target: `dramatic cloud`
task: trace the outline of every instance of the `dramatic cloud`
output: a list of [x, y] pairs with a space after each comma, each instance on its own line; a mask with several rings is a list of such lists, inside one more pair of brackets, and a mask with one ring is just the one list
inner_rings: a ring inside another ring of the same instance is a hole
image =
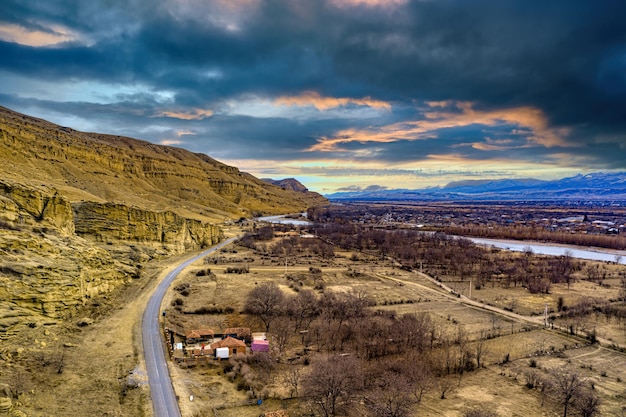
[[[566, 128], [554, 129], [549, 128], [546, 118], [539, 109], [527, 108], [518, 108], [487, 111], [476, 111], [471, 103], [456, 103], [455, 107], [462, 111], [458, 112], [435, 111], [430, 110], [423, 112], [424, 120], [402, 122], [376, 128], [370, 128], [363, 130], [349, 129], [338, 132], [334, 137], [318, 139], [318, 143], [310, 148], [311, 151], [332, 152], [339, 150], [341, 144], [352, 142], [364, 143], [371, 142], [387, 143], [403, 140], [415, 140], [437, 138], [439, 130], [478, 125], [494, 127], [498, 125], [507, 126], [513, 125], [519, 128], [528, 130], [527, 140], [543, 147], [568, 146], [567, 142], [562, 138], [570, 131]], [[442, 102], [432, 103], [426, 103], [431, 107], [447, 107], [449, 103]], [[489, 147], [481, 147], [478, 144], [477, 149], [489, 150]]]
[[538, 177], [549, 178], [593, 170], [626, 170], [626, 3], [614, 0], [597, 3], [560, 0], [541, 2], [486, 0], [467, 1], [395, 0], [313, 0], [304, 2], [285, 0], [93, 0], [88, 2], [4, 0], [0, 14], [0, 105], [79, 129], [125, 135], [202, 152], [261, 177], [293, 176], [305, 182], [308, 188], [326, 192], [348, 187], [416, 188], [466, 178]]
[[211, 116], [214, 114], [212, 110], [197, 109], [193, 109], [188, 111], [164, 111], [157, 114], [157, 116], [163, 116], [171, 118], [186, 120], [201, 120]]
[[28, 28], [15, 24], [0, 24], [0, 40], [28, 46], [38, 47], [55, 45], [67, 42], [78, 42], [82, 39], [80, 35], [64, 27], [56, 25], [52, 25], [48, 27], [34, 28]]
[[277, 98], [274, 102], [279, 105], [293, 106], [312, 106], [321, 111], [344, 106], [351, 104], [359, 106], [365, 106], [380, 109], [391, 110], [391, 105], [386, 102], [372, 99], [368, 97], [360, 99], [352, 98], [321, 97], [319, 93], [308, 91], [296, 96], [282, 96]]

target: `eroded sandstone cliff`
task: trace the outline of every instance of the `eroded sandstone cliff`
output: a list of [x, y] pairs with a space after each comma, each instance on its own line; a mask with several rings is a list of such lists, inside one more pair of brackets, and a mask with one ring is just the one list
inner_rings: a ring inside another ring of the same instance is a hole
[[327, 200], [317, 193], [296, 191], [264, 182], [234, 167], [223, 164], [203, 154], [193, 153], [183, 149], [158, 145], [143, 141], [124, 137], [81, 132], [17, 113], [0, 107], [0, 172], [3, 176], [31, 185], [45, 184], [56, 189], [71, 202], [89, 201], [101, 203], [116, 203], [153, 211], [171, 211], [183, 217], [215, 222], [258, 214], [275, 214], [302, 211], [311, 206], [325, 204]]
[[111, 203], [82, 202], [72, 204], [56, 190], [43, 186], [35, 187], [0, 179], [0, 337], [10, 333], [20, 325], [60, 319], [70, 316], [76, 306], [122, 285], [128, 280], [139, 277], [141, 262], [156, 257], [202, 248], [219, 242], [223, 236], [220, 228], [194, 219], [184, 218], [172, 212], [157, 212]]
[[203, 248], [219, 242], [222, 237], [221, 229], [217, 226], [207, 224], [195, 219], [184, 218], [170, 211], [162, 212], [149, 211], [114, 203], [81, 202], [73, 205], [75, 230], [78, 235], [93, 237], [99, 241], [122, 240], [149, 243], [158, 243], [174, 252], [182, 252], [186, 250]]
[[244, 216], [302, 211], [307, 207], [327, 203], [321, 195], [309, 192], [297, 192], [267, 183], [204, 155], [124, 137], [79, 132], [0, 107], [0, 337], [8, 335], [21, 325], [62, 319], [72, 315], [75, 307], [123, 285], [129, 280], [141, 277], [141, 264], [150, 259], [202, 248], [218, 242], [223, 236], [217, 223]]

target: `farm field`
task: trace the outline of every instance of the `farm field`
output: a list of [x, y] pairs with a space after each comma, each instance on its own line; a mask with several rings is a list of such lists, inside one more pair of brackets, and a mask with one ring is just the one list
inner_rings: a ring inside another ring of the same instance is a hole
[[[571, 283], [568, 290], [565, 283], [553, 285], [550, 294], [531, 294], [520, 286], [503, 288], [497, 282], [472, 290], [472, 299], [526, 316], [529, 320], [521, 320], [469, 305], [457, 295], [444, 291], [417, 271], [408, 270], [370, 253], [335, 248], [333, 256], [320, 256], [296, 249], [288, 256], [238, 245], [189, 269], [172, 287], [167, 299], [166, 325], [182, 329], [205, 328], [250, 327], [253, 332], [264, 330], [263, 322], [246, 311], [247, 296], [255, 289], [274, 282], [285, 297], [295, 297], [304, 290], [312, 290], [318, 298], [326, 294], [358, 294], [368, 299], [368, 311], [399, 317], [406, 315], [427, 315], [435, 342], [433, 350], [424, 353], [424, 360], [435, 361], [446, 355], [455, 355], [462, 350], [479, 353], [481, 365], [470, 370], [437, 374], [424, 390], [419, 402], [411, 403], [411, 412], [426, 416], [461, 416], [469, 409], [486, 406], [500, 416], [563, 415], [562, 405], [556, 395], [541, 389], [538, 381], [548, 378], [555, 369], [568, 369], [584, 380], [600, 400], [596, 415], [621, 415], [626, 388], [626, 356], [621, 352], [592, 344], [583, 335], [573, 336], [563, 331], [542, 327], [540, 319], [546, 302], [555, 310], [561, 296], [565, 305], [573, 305], [592, 292], [597, 299], [617, 297], [619, 289], [617, 277], [601, 286], [581, 279]], [[356, 340], [348, 338], [341, 348], [321, 339], [305, 341], [305, 336], [288, 326], [286, 341], [279, 351], [276, 345], [283, 327], [276, 323], [279, 328], [267, 332], [273, 365], [269, 366], [242, 359], [175, 364], [171, 367], [184, 416], [257, 416], [268, 411], [287, 409], [292, 416], [316, 414], [301, 380], [296, 392], [291, 381], [297, 369], [303, 381], [320, 358], [338, 354], [360, 355]], [[620, 344], [625, 334], [616, 320], [602, 324], [602, 317], [584, 319], [595, 324], [598, 335], [610, 336]], [[367, 402], [352, 403], [347, 415], [370, 415]], [[390, 353], [382, 359], [410, 365], [413, 361], [401, 354]], [[457, 292], [469, 297], [469, 282], [459, 282]], [[265, 249], [285, 238], [275, 238], [265, 245]], [[261, 405], [256, 404], [257, 397], [264, 399]], [[452, 287], [456, 282], [441, 280]], [[554, 317], [555, 322], [567, 320]]]

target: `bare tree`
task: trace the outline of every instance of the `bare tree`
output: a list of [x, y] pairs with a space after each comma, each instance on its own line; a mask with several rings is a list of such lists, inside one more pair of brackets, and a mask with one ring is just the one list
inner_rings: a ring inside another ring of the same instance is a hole
[[540, 377], [538, 373], [535, 369], [531, 369], [523, 372], [525, 384], [527, 388], [532, 389], [540, 386], [541, 381]]
[[474, 351], [476, 360], [476, 364], [477, 368], [481, 368], [482, 365], [484, 368], [483, 357], [488, 354], [488, 349], [486, 345], [486, 331], [481, 330], [479, 339], [475, 342], [474, 347]]
[[302, 379], [302, 370], [298, 367], [292, 366], [284, 376], [284, 380], [290, 387], [290, 398], [297, 397], [298, 395], [298, 389], [301, 383]]
[[265, 383], [272, 382], [274, 378], [273, 375], [276, 366], [275, 362], [269, 353], [265, 352], [259, 352], [249, 357], [250, 365], [254, 366], [254, 368], [259, 377], [261, 377], [257, 379]]
[[437, 380], [437, 387], [440, 395], [440, 399], [445, 399], [445, 396], [448, 391], [451, 390], [454, 385], [453, 381], [450, 377], [446, 376], [440, 376]]
[[409, 379], [412, 385], [413, 393], [417, 403], [420, 403], [423, 396], [429, 389], [431, 389], [434, 383], [434, 377], [431, 368], [432, 365], [429, 360], [425, 359], [423, 354], [412, 353], [406, 358], [406, 363], [412, 364], [409, 366], [404, 365], [403, 370], [405, 374]]
[[295, 320], [295, 324], [296, 330], [301, 329], [309, 330], [308, 329], [311, 323], [320, 313], [319, 302], [313, 291], [307, 289], [303, 289], [296, 295], [290, 298], [287, 303], [287, 314]]
[[546, 397], [551, 391], [553, 387], [552, 379], [548, 377], [539, 377], [538, 385], [541, 396], [541, 407], [543, 407], [545, 402]]
[[273, 322], [273, 329], [271, 333], [273, 343], [277, 347], [280, 354], [282, 355], [285, 351], [291, 334], [291, 328], [289, 320], [285, 317], [281, 316], [276, 318]]
[[15, 367], [11, 373], [11, 377], [9, 381], [9, 386], [11, 393], [15, 399], [19, 399], [20, 395], [29, 390], [31, 386], [31, 380], [27, 372], [21, 367]]
[[365, 403], [372, 416], [379, 417], [406, 417], [410, 415], [412, 406], [416, 403], [416, 399], [412, 394], [412, 386], [411, 382], [406, 376], [393, 372], [387, 371], [377, 377], [374, 389], [366, 396]]
[[600, 401], [598, 396], [590, 390], [586, 389], [575, 399], [574, 403], [582, 417], [591, 417], [595, 416], [599, 413], [599, 409]]
[[311, 398], [313, 408], [318, 415], [325, 417], [330, 417], [342, 414], [361, 384], [360, 369], [358, 361], [353, 356], [330, 356], [319, 360], [313, 363], [311, 373], [304, 379], [303, 384], [309, 397]]
[[53, 358], [52, 364], [54, 365], [54, 368], [58, 374], [62, 374], [65, 367], [65, 353], [62, 351], [59, 352], [57, 352]]
[[281, 314], [281, 306], [283, 305], [284, 295], [276, 283], [272, 282], [262, 284], [254, 288], [248, 295], [245, 306], [245, 311], [258, 317], [264, 323], [266, 332], [269, 332], [270, 326], [274, 319]]
[[567, 417], [572, 400], [578, 395], [579, 395], [584, 384], [584, 382], [578, 374], [573, 372], [565, 367], [561, 367], [549, 371], [552, 378], [554, 392], [563, 406], [563, 417]]
[[573, 256], [573, 252], [567, 248], [564, 253], [560, 259], [561, 261], [563, 278], [566, 280], [568, 290], [570, 289], [570, 285], [573, 280], [573, 274], [572, 276], [573, 268], [573, 262], [572, 260]]

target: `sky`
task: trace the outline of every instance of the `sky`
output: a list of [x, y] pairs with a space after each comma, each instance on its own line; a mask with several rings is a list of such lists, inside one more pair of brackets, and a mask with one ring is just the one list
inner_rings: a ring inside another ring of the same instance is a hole
[[2, 0], [0, 7], [0, 105], [79, 130], [128, 136], [202, 153], [261, 178], [297, 178], [310, 189], [325, 194], [344, 190], [423, 188], [469, 179], [529, 178], [552, 179], [598, 171], [626, 171], [626, 2], [607, 0], [178, 0]]

